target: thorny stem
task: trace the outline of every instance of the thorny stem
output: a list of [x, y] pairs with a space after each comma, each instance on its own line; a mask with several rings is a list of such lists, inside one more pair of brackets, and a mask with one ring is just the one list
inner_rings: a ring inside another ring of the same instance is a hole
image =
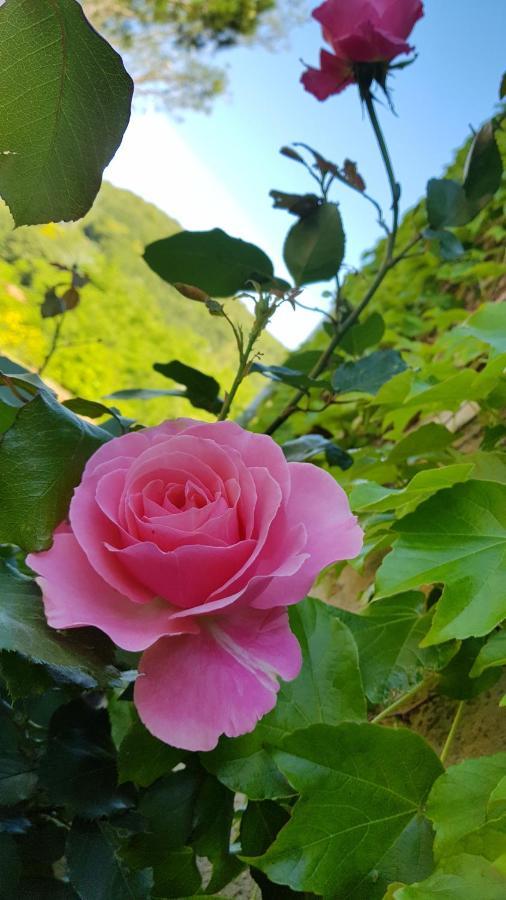
[[465, 706], [465, 701], [460, 701], [458, 705], [445, 743], [440, 755], [440, 759], [443, 764], [445, 764], [451, 748], [463, 714]]
[[[242, 382], [247, 375], [252, 361], [252, 352], [257, 341], [272, 313], [267, 307], [263, 313], [258, 306], [254, 324], [245, 347], [242, 340], [238, 338], [235, 327], [231, 322], [238, 346], [240, 360], [236, 376], [230, 390], [226, 395], [223, 405], [217, 420], [222, 421], [226, 420], [229, 414], [233, 401]], [[262, 300], [258, 303], [266, 302]]]
[[[372, 283], [361, 302], [349, 315], [342, 324], [336, 327], [336, 331], [330, 342], [309, 374], [309, 378], [318, 378], [326, 368], [335, 350], [344, 336], [357, 321], [376, 293], [390, 270], [397, 265], [420, 239], [420, 234], [415, 237], [400, 254], [394, 256], [399, 220], [399, 209], [400, 189], [395, 177], [390, 157], [376, 112], [372, 95], [368, 94], [365, 99], [366, 106], [373, 129], [385, 167], [392, 197], [392, 227], [388, 236], [384, 259]], [[267, 434], [272, 435], [296, 412], [299, 404], [306, 392], [300, 389], [294, 396], [292, 400], [266, 430]]]

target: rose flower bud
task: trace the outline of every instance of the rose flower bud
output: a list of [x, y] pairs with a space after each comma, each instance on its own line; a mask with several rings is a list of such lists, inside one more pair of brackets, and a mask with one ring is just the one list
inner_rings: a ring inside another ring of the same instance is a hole
[[320, 69], [310, 68], [303, 74], [301, 80], [305, 88], [320, 100], [326, 100], [330, 95], [339, 93], [351, 84], [363, 81], [367, 85], [375, 78], [384, 86], [389, 65], [398, 55], [409, 53], [414, 49], [406, 42], [416, 23], [423, 15], [423, 3], [419, 0], [327, 0], [311, 14], [322, 26], [324, 39], [332, 46], [333, 53], [322, 49], [320, 57]]
[[279, 678], [293, 680], [301, 669], [301, 649], [289, 626], [286, 607], [303, 599], [323, 566], [356, 556], [362, 547], [362, 532], [350, 510], [345, 493], [329, 473], [309, 463], [288, 463], [278, 445], [269, 437], [248, 432], [230, 421], [210, 424], [182, 418], [111, 440], [90, 458], [70, 504], [69, 520], [56, 530], [51, 550], [29, 555], [28, 562], [38, 575], [48, 624], [57, 629], [95, 625], [126, 651], [143, 651], [133, 698], [145, 727], [161, 740], [183, 749], [204, 751], [214, 748], [221, 733], [234, 737], [252, 730], [258, 720], [275, 706]]

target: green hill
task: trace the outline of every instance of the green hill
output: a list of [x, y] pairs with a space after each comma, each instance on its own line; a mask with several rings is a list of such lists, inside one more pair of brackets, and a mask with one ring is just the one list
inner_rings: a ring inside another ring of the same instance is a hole
[[[0, 352], [38, 370], [49, 351], [58, 318], [41, 318], [41, 305], [48, 290], [59, 283], [70, 283], [70, 274], [54, 266], [75, 266], [91, 280], [82, 290], [79, 306], [65, 314], [58, 347], [43, 375], [70, 393], [94, 400], [124, 388], [171, 388], [175, 386], [152, 369], [153, 363], [178, 359], [216, 377], [225, 390], [232, 382], [236, 364], [236, 347], [226, 322], [212, 317], [201, 304], [187, 300], [153, 274], [141, 257], [146, 243], [175, 232], [181, 227], [151, 204], [130, 193], [105, 183], [94, 207], [83, 221], [69, 225], [52, 225], [14, 229], [7, 209], [0, 209]], [[192, 413], [192, 407], [184, 400], [170, 398], [159, 400], [121, 402], [121, 411], [150, 425], [165, 417]], [[251, 401], [264, 382], [258, 375], [246, 381], [237, 402], [236, 412]], [[280, 344], [267, 334], [259, 345], [269, 362], [278, 361], [285, 354]], [[227, 309], [247, 329], [252, 318], [242, 303], [229, 301]]]

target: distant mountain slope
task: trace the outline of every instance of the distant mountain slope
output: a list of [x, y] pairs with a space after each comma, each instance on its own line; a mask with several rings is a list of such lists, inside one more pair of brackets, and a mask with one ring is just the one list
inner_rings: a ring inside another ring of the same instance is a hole
[[[0, 352], [37, 369], [48, 351], [57, 319], [41, 319], [40, 307], [47, 289], [70, 276], [51, 265], [77, 265], [92, 281], [83, 288], [80, 306], [66, 314], [58, 347], [44, 375], [70, 392], [94, 400], [119, 389], [136, 387], [169, 388], [175, 385], [153, 371], [153, 363], [179, 359], [216, 377], [224, 389], [232, 383], [236, 362], [236, 349], [229, 328], [222, 320], [211, 317], [203, 305], [187, 300], [153, 274], [141, 258], [145, 244], [180, 230], [180, 226], [154, 206], [127, 191], [105, 184], [92, 210], [83, 221], [70, 225], [51, 225], [14, 230], [7, 210], [0, 207]], [[193, 413], [187, 401], [169, 398], [161, 400], [121, 402], [121, 411], [149, 424], [169, 416]], [[285, 351], [275, 339], [265, 334], [259, 347], [268, 362], [280, 361]], [[237, 406], [237, 411], [250, 402], [264, 382], [256, 375], [244, 384]], [[228, 302], [229, 313], [247, 329], [252, 318], [241, 302]]]

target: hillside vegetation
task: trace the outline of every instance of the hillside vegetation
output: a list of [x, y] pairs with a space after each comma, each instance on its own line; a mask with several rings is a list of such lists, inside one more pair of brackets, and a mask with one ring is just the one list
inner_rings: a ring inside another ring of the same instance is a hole
[[[180, 226], [151, 204], [130, 193], [105, 183], [93, 208], [85, 219], [73, 225], [51, 225], [14, 229], [6, 207], [0, 209], [0, 352], [38, 370], [49, 351], [59, 317], [41, 318], [41, 308], [46, 292], [56, 285], [60, 296], [70, 281], [70, 273], [54, 266], [77, 266], [79, 273], [87, 276], [91, 281], [80, 289], [80, 305], [65, 314], [58, 346], [43, 375], [70, 393], [90, 399], [99, 399], [114, 391], [135, 387], [169, 389], [176, 386], [152, 370], [153, 363], [178, 359], [216, 377], [224, 391], [234, 378], [237, 348], [226, 322], [211, 317], [203, 305], [186, 299], [156, 276], [142, 260], [145, 244], [178, 231]], [[148, 424], [177, 415], [192, 415], [192, 409], [186, 401], [171, 397], [158, 400], [121, 402], [121, 411]], [[284, 356], [280, 343], [264, 334], [258, 347], [270, 362]], [[263, 381], [257, 376], [244, 383], [237, 406], [238, 411], [253, 399]], [[252, 318], [241, 302], [228, 303], [229, 313], [247, 329]], [[201, 409], [196, 415], [206, 417]]]
[[[397, 403], [407, 399], [410, 389], [414, 395], [430, 384], [443, 384], [448, 376], [466, 368], [479, 368], [484, 364], [479, 352], [484, 346], [470, 336], [463, 342], [464, 333], [457, 327], [482, 305], [506, 300], [506, 183], [502, 187], [479, 215], [466, 226], [453, 230], [464, 247], [464, 254], [452, 260], [443, 260], [433, 242], [428, 241], [410, 257], [390, 272], [361, 319], [362, 323], [370, 322], [372, 339], [367, 343], [367, 332], [355, 329], [355, 338], [367, 344], [356, 354], [361, 355], [363, 349], [394, 348], [402, 353], [410, 371], [394, 377], [387, 389], [398, 388]], [[323, 412], [294, 414], [277, 435], [286, 440], [311, 431], [327, 432], [347, 449], [357, 448], [357, 444], [377, 443], [381, 434], [387, 439], [396, 439], [403, 429], [442, 411], [457, 410], [462, 402], [472, 399], [463, 394], [452, 394], [451, 387], [447, 392], [442, 388], [439, 404], [417, 407], [410, 401], [411, 416], [398, 409], [399, 428], [394, 427], [379, 396], [379, 404], [372, 397], [367, 404], [365, 397], [340, 400]], [[381, 241], [364, 257], [361, 269], [347, 277], [343, 285], [341, 302], [345, 310], [358, 304], [378, 269], [384, 253], [385, 241]], [[293, 390], [284, 385], [275, 385], [258, 415], [253, 406], [250, 427], [263, 431], [293, 396]], [[308, 372], [314, 362], [315, 351], [323, 349], [329, 340], [323, 326], [299, 350], [285, 358], [284, 366]], [[426, 225], [425, 201], [405, 214], [399, 230], [398, 249], [404, 248]], [[469, 143], [465, 142], [447, 172], [446, 177], [461, 179]], [[336, 364], [354, 359], [353, 340], [349, 335], [332, 363]], [[506, 158], [506, 134], [498, 134], [502, 155]], [[499, 312], [496, 316], [497, 342], [501, 342]], [[367, 424], [357, 425], [363, 410]], [[372, 326], [372, 315], [377, 324], [381, 316], [384, 325]], [[497, 394], [497, 408], [499, 414], [501, 397]]]

